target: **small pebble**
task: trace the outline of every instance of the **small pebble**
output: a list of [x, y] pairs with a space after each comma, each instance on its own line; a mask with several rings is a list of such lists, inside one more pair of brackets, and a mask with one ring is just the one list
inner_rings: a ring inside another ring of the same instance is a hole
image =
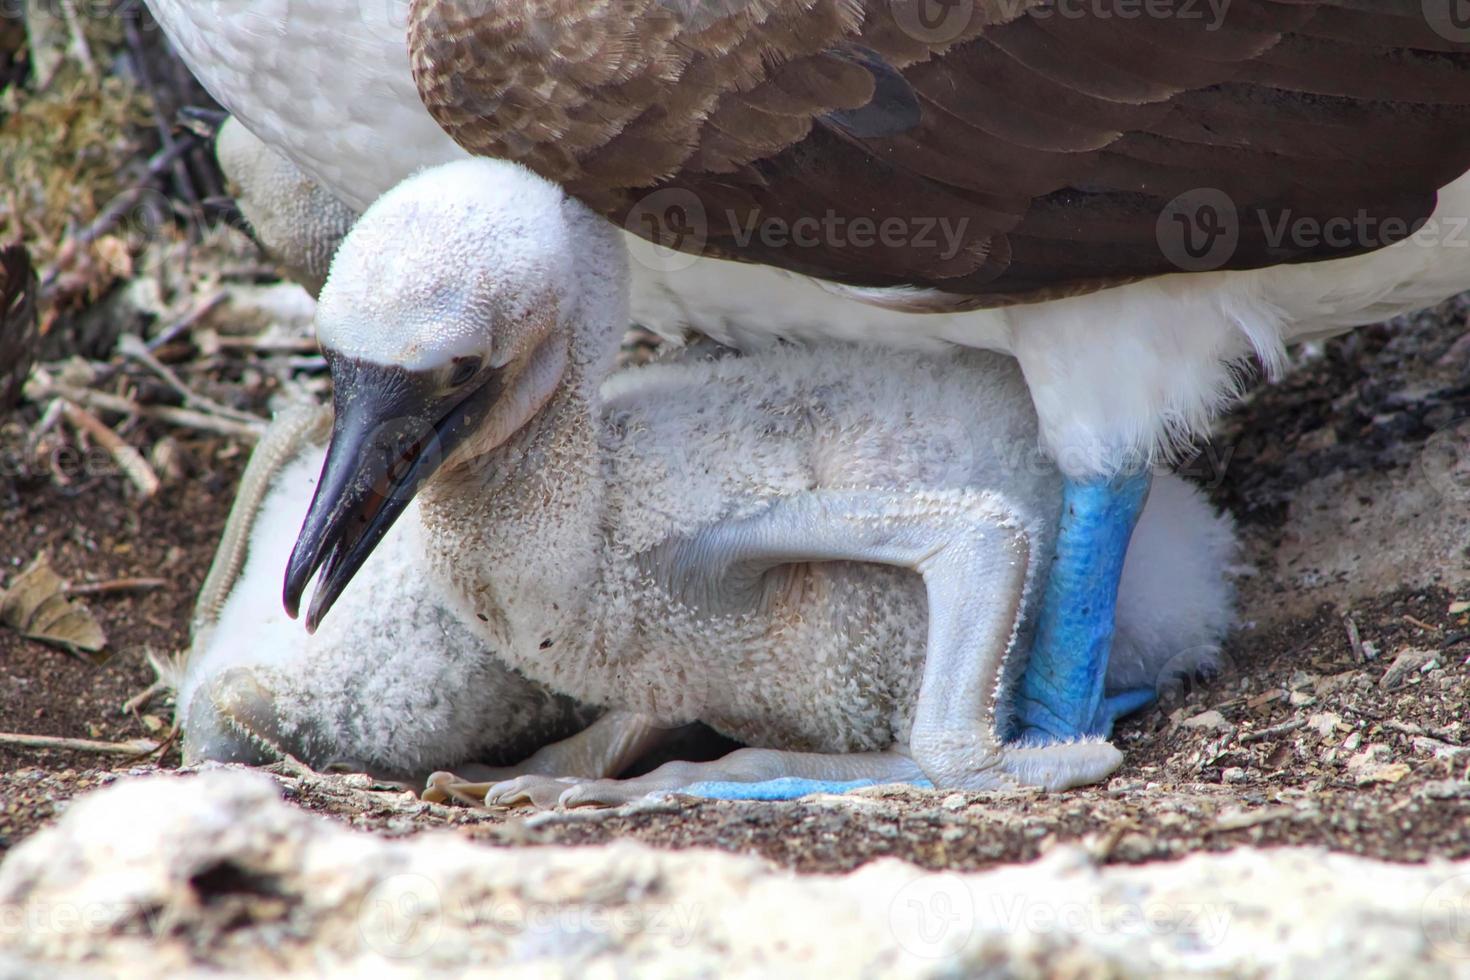
[[1211, 709], [1181, 721], [1182, 727], [1205, 730], [1218, 730], [1232, 727], [1220, 711]]

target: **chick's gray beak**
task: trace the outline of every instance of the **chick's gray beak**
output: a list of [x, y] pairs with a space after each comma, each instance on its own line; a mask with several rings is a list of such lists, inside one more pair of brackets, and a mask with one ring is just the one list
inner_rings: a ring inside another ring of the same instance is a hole
[[433, 378], [425, 374], [328, 355], [334, 383], [334, 419], [331, 439], [319, 483], [288, 563], [282, 595], [286, 611], [295, 619], [308, 583], [321, 572], [304, 622], [308, 631], [313, 631], [418, 491], [469, 433], [475, 431], [499, 393], [498, 379], [492, 373], [479, 384], [446, 396]]

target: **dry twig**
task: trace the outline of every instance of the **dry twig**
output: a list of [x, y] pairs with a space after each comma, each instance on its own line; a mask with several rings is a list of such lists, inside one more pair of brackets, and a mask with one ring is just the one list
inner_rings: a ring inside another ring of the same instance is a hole
[[1302, 728], [1306, 725], [1305, 719], [1295, 718], [1289, 721], [1270, 727], [1242, 734], [1239, 739], [1240, 744], [1247, 744], [1272, 738], [1281, 735], [1290, 733]]
[[155, 373], [171, 388], [183, 398], [185, 406], [210, 414], [249, 424], [265, 425], [266, 421], [248, 412], [235, 409], [195, 392], [185, 384], [173, 370], [159, 361], [147, 345], [134, 335], [124, 334], [119, 338], [118, 349], [125, 356], [141, 363]]
[[1347, 614], [1343, 618], [1352, 652], [1357, 663], [1366, 663], [1368, 659], [1363, 645], [1357, 624], [1351, 614]]
[[[196, 144], [197, 138], [192, 131], [185, 130], [182, 140], [175, 141], [172, 127], [163, 114], [161, 91], [153, 77], [142, 36], [135, 18], [123, 18], [124, 38], [133, 56], [133, 68], [140, 86], [150, 93], [150, 108], [161, 145], [166, 150], [172, 150], [175, 146], [183, 145], [186, 151]], [[176, 187], [197, 218], [203, 214], [199, 198], [187, 166], [180, 153], [170, 165]]]
[[88, 434], [112, 456], [125, 476], [133, 483], [144, 497], [152, 497], [160, 488], [160, 480], [152, 468], [139, 452], [109, 428], [94, 415], [70, 401], [63, 401], [62, 406], [63, 415], [77, 430]]
[[176, 426], [249, 440], [256, 440], [264, 430], [264, 423], [244, 423], [178, 407], [139, 404], [131, 399], [59, 383], [43, 381], [34, 378], [26, 385], [25, 396], [28, 400], [39, 402], [52, 397], [59, 397], [96, 410], [152, 418]]
[[0, 732], [0, 745], [40, 749], [48, 749], [141, 757], [157, 751], [161, 744], [151, 739], [138, 738], [116, 742], [64, 737]]
[[60, 9], [71, 38], [70, 51], [71, 55], [82, 67], [88, 75], [95, 79], [98, 75], [97, 66], [75, 7], [74, 0], [61, 0]]
[[75, 261], [77, 253], [109, 231], [135, 207], [145, 194], [155, 190], [154, 183], [162, 172], [176, 163], [181, 156], [197, 144], [197, 140], [190, 134], [186, 134], [189, 138], [176, 141], [150, 158], [145, 175], [139, 182], [120, 194], [82, 230], [67, 238], [41, 279], [41, 294], [44, 299], [49, 298], [61, 272]]
[[71, 595], [94, 595], [133, 591], [145, 591], [163, 587], [167, 584], [166, 580], [159, 578], [121, 578], [99, 582], [70, 584], [66, 591]]
[[172, 686], [170, 682], [164, 679], [160, 678], [141, 691], [130, 698], [122, 705], [122, 714], [133, 714], [148, 704], [156, 697], [168, 691]]
[[156, 351], [191, 329], [226, 298], [225, 292], [217, 290], [198, 302], [189, 312], [161, 331], [146, 343], [149, 351]]
[[270, 354], [301, 354], [310, 355], [317, 354], [320, 349], [315, 339], [305, 338], [277, 337], [249, 337], [219, 336], [215, 342], [222, 351], [231, 349]]

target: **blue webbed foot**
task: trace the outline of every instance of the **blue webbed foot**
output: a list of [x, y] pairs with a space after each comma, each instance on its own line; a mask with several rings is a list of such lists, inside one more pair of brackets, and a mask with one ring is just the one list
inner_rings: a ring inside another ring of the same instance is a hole
[[1158, 700], [1158, 691], [1153, 688], [1145, 687], [1126, 690], [1105, 697], [1098, 715], [1099, 734], [1109, 735], [1117, 720], [1151, 705]]
[[[794, 777], [784, 777], [758, 782], [708, 781], [691, 784], [678, 792], [710, 799], [772, 801], [791, 800], [813, 794], [839, 794], [878, 784], [879, 780], [861, 779], [848, 781], [809, 779]], [[933, 788], [927, 780], [919, 780], [914, 784], [920, 788]]]
[[1040, 743], [1110, 735], [1114, 720], [1151, 702], [1154, 692], [1146, 689], [1127, 691], [1105, 699], [1104, 683], [1112, 641], [1118, 589], [1128, 543], [1148, 493], [1152, 475], [1145, 471], [1121, 475], [1111, 480], [1066, 481], [1055, 555], [1044, 593], [1032, 650], [1018, 692], [1016, 714], [1019, 740]]

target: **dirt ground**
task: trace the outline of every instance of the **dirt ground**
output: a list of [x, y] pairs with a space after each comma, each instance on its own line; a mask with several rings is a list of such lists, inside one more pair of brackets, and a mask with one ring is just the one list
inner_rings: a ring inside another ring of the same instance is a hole
[[[876, 790], [847, 797], [772, 804], [677, 800], [616, 810], [544, 814], [425, 805], [362, 778], [282, 774], [290, 799], [346, 823], [397, 836], [448, 825], [475, 839], [501, 845], [594, 844], [625, 836], [666, 848], [704, 846], [759, 854], [803, 872], [836, 872], [891, 854], [930, 868], [971, 869], [1031, 859], [1059, 841], [1081, 841], [1108, 861], [1139, 862], [1243, 845], [1311, 844], [1397, 861], [1470, 856], [1470, 604], [1460, 604], [1461, 567], [1417, 568], [1349, 605], [1315, 604], [1299, 567], [1278, 561], [1284, 549], [1311, 555], [1301, 528], [1314, 526], [1291, 506], [1302, 487], [1326, 480], [1346, 497], [1359, 482], [1423, 468], [1428, 445], [1470, 408], [1470, 349], [1463, 301], [1451, 301], [1430, 314], [1358, 332], [1302, 354], [1287, 377], [1256, 392], [1222, 424], [1208, 449], [1184, 468], [1239, 519], [1247, 563], [1258, 570], [1241, 581], [1241, 624], [1228, 646], [1222, 675], [1166, 694], [1165, 702], [1124, 723], [1117, 736], [1127, 762], [1106, 785], [1059, 794], [955, 794]], [[188, 616], [245, 456], [244, 446], [228, 438], [174, 432], [177, 465], [157, 497], [142, 504], [118, 474], [83, 475], [63, 487], [50, 472], [0, 470], [0, 566], [8, 575], [43, 548], [73, 584], [139, 576], [164, 579], [160, 588], [87, 598], [109, 637], [110, 658], [100, 666], [0, 630], [0, 731], [113, 741], [162, 737], [172, 710], [166, 696], [128, 712], [122, 705], [156, 679], [146, 656], [184, 649]], [[172, 747], [148, 759], [0, 745], [0, 854], [46, 823], [74, 796], [125, 772], [179, 765]], [[213, 394], [261, 411], [272, 385], [240, 386], [241, 368], [220, 359]], [[1392, 527], [1409, 554], [1444, 550], [1428, 538], [1447, 513], [1425, 511]], [[12, 451], [36, 416], [32, 405], [3, 430]], [[124, 434], [144, 447], [170, 432], [148, 421]], [[1457, 520], [1465, 502], [1450, 485], [1437, 504]], [[1337, 533], [1351, 543], [1355, 528], [1345, 523]]]

